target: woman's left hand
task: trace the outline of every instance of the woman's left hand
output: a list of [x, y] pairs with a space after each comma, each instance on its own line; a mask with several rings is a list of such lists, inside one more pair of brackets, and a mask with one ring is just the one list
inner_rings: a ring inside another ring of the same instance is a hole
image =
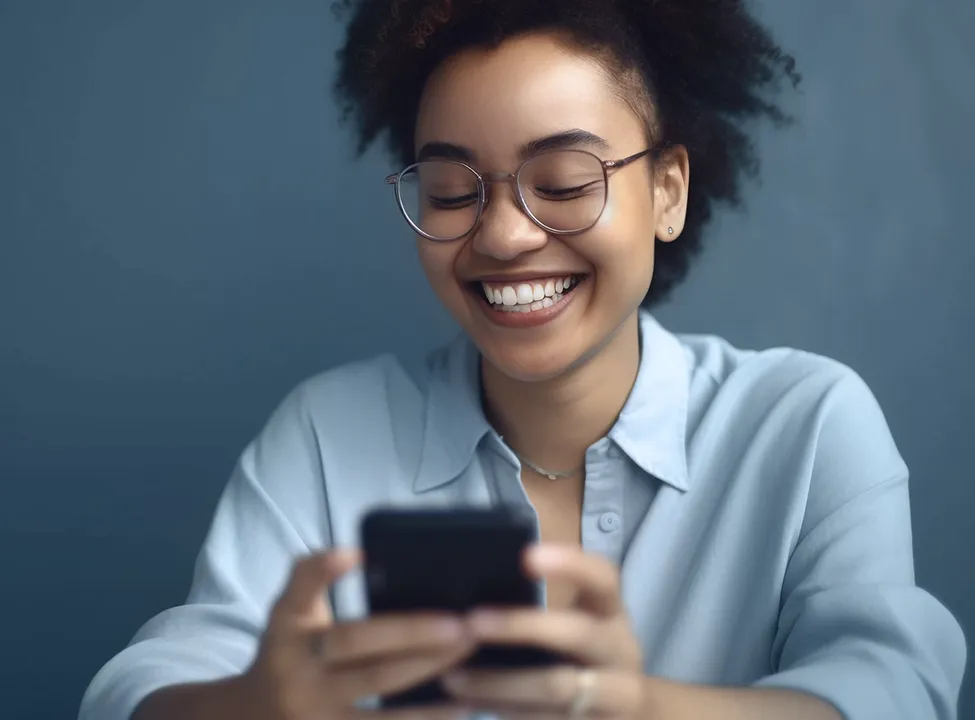
[[477, 611], [470, 616], [469, 625], [476, 641], [487, 644], [533, 646], [551, 650], [575, 660], [580, 664], [506, 670], [463, 670], [444, 678], [448, 689], [465, 705], [499, 715], [506, 720], [540, 720], [590, 717], [627, 720], [645, 716], [644, 699], [646, 680], [642, 667], [642, 649], [633, 634], [621, 600], [619, 574], [615, 566], [604, 559], [572, 546], [538, 545], [527, 552], [525, 561], [528, 571], [538, 578], [574, 586], [577, 600], [570, 609], [545, 610], [541, 608]]

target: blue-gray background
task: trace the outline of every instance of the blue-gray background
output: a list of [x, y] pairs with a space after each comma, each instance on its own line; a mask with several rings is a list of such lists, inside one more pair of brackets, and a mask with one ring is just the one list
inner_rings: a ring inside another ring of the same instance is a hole
[[[184, 598], [195, 553], [235, 457], [285, 393], [299, 380], [321, 368], [391, 348], [414, 360], [453, 331], [416, 268], [413, 248], [381, 180], [388, 167], [379, 151], [354, 164], [349, 134], [339, 128], [328, 90], [339, 31], [326, 0], [277, 3], [248, 0], [0, 1], [0, 718], [73, 718], [87, 681], [150, 615]], [[975, 239], [970, 228], [975, 110], [975, 5], [968, 0], [824, 0], [788, 3], [765, 1], [761, 10], [805, 72], [804, 92], [791, 103], [802, 123], [783, 135], [762, 130], [766, 179], [750, 192], [750, 212], [725, 215], [715, 225], [710, 249], [688, 284], [659, 315], [673, 329], [721, 333], [742, 346], [794, 345], [831, 355], [854, 366], [875, 389], [911, 468], [918, 575], [975, 634], [975, 581], [971, 428], [975, 425], [975, 289]], [[975, 718], [975, 696], [968, 685], [966, 713]]]

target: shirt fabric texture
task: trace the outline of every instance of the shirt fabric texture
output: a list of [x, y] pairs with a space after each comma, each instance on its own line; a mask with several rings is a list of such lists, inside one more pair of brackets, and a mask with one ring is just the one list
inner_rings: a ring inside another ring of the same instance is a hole
[[[907, 470], [873, 394], [853, 371], [837, 362], [795, 350], [742, 351], [713, 336], [674, 336], [641, 310], [641, 361], [635, 385], [613, 429], [588, 450], [581, 526], [583, 547], [620, 565], [624, 603], [645, 653], [645, 673], [678, 681], [715, 685], [793, 689], [819, 696], [837, 707], [846, 720], [953, 720], [967, 655], [964, 636], [956, 620], [935, 598], [915, 585]], [[322, 548], [358, 545], [358, 521], [373, 506], [483, 506], [506, 502], [534, 512], [520, 481], [520, 462], [485, 419], [480, 402], [479, 354], [469, 339], [462, 337], [431, 355], [419, 377], [409, 375], [391, 355], [345, 365], [304, 382], [286, 398], [242, 455], [222, 496], [198, 559], [187, 603], [158, 614], [94, 678], [82, 703], [80, 720], [128, 720], [141, 699], [163, 686], [223, 678], [246, 670], [254, 656], [270, 610], [297, 558]], [[365, 615], [362, 574], [354, 574], [334, 589], [331, 603], [340, 621]]]

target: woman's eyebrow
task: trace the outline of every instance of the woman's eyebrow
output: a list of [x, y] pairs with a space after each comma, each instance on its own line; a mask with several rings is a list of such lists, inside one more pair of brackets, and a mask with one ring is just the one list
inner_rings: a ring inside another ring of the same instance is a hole
[[595, 149], [608, 150], [610, 145], [607, 140], [586, 130], [578, 129], [571, 129], [524, 143], [518, 154], [524, 159], [545, 151], [569, 149], [581, 146]]
[[[568, 149], [582, 146], [595, 149], [605, 150], [609, 149], [609, 142], [598, 135], [582, 129], [572, 129], [528, 141], [519, 150], [519, 156], [524, 159], [545, 151]], [[423, 145], [417, 154], [417, 162], [432, 159], [455, 160], [470, 163], [476, 162], [476, 154], [468, 148], [453, 143], [433, 141]]]
[[417, 154], [417, 162], [430, 159], [437, 159], [456, 160], [471, 163], [476, 159], [475, 153], [469, 149], [452, 143], [434, 141], [424, 144]]

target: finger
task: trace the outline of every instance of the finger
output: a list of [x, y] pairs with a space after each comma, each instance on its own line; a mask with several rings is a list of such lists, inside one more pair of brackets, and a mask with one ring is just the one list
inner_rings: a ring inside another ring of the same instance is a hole
[[314, 617], [320, 613], [325, 600], [325, 594], [329, 586], [355, 567], [359, 561], [359, 552], [351, 550], [335, 550], [323, 553], [317, 553], [304, 558], [295, 563], [292, 573], [283, 593], [275, 605], [271, 619], [272, 624], [285, 620], [295, 621]]
[[619, 574], [618, 569], [603, 557], [586, 552], [574, 546], [557, 544], [542, 544], [531, 547], [526, 553], [525, 566], [529, 573], [539, 578], [564, 582], [577, 589], [576, 603], [578, 607], [605, 617], [611, 617], [623, 611], [620, 595]]
[[[505, 706], [503, 709], [479, 710], [479, 714], [473, 717], [479, 718], [483, 713], [492, 718], [496, 717], [502, 720], [566, 720], [572, 716], [565, 710], [547, 710], [539, 708], [529, 709], [514, 709]], [[622, 716], [601, 714], [597, 715], [593, 711], [579, 717], [588, 720], [614, 720]]]
[[472, 715], [472, 709], [456, 705], [435, 705], [419, 707], [376, 710], [353, 711], [350, 715], [350, 720], [468, 720]]
[[[555, 710], [557, 711], [537, 709], [525, 710], [511, 709], [507, 707], [501, 709], [481, 710], [473, 717], [478, 718], [484, 715], [491, 718], [497, 717], [501, 720], [567, 720], [569, 716], [565, 710]], [[588, 713], [585, 717], [588, 720], [591, 718], [595, 719], [597, 716]]]
[[338, 624], [330, 630], [325, 646], [325, 662], [331, 665], [362, 662], [381, 656], [410, 651], [432, 650], [462, 644], [469, 633], [462, 618], [439, 614], [411, 614], [378, 615], [365, 620]]
[[538, 647], [575, 659], [584, 664], [599, 666], [619, 665], [628, 659], [621, 652], [629, 643], [628, 636], [615, 631], [616, 626], [587, 613], [575, 610], [512, 609], [474, 611], [467, 620], [471, 635], [481, 644], [489, 644]]
[[[507, 707], [500, 710], [479, 710], [477, 715], [473, 718], [479, 718], [482, 714], [488, 717], [493, 718], [497, 717], [501, 720], [567, 720], [568, 716], [564, 710], [558, 711], [548, 711], [539, 709], [525, 710], [513, 710]], [[597, 717], [592, 715], [586, 715], [586, 720], [594, 719]]]
[[600, 716], [629, 717], [639, 708], [641, 700], [641, 677], [637, 674], [610, 671], [598, 672], [566, 666], [533, 670], [525, 669], [503, 671], [485, 670], [460, 671], [448, 674], [444, 679], [445, 688], [462, 703], [479, 707], [504, 708], [502, 715], [506, 720], [511, 716], [509, 711], [530, 711], [532, 719], [539, 717], [539, 711], [549, 711], [565, 717], [583, 690], [584, 673], [591, 673], [585, 706], [586, 715]]
[[474, 644], [462, 647], [387, 657], [380, 660], [329, 670], [326, 675], [329, 696], [344, 704], [351, 704], [364, 697], [397, 693], [436, 678], [455, 668], [473, 652]]

